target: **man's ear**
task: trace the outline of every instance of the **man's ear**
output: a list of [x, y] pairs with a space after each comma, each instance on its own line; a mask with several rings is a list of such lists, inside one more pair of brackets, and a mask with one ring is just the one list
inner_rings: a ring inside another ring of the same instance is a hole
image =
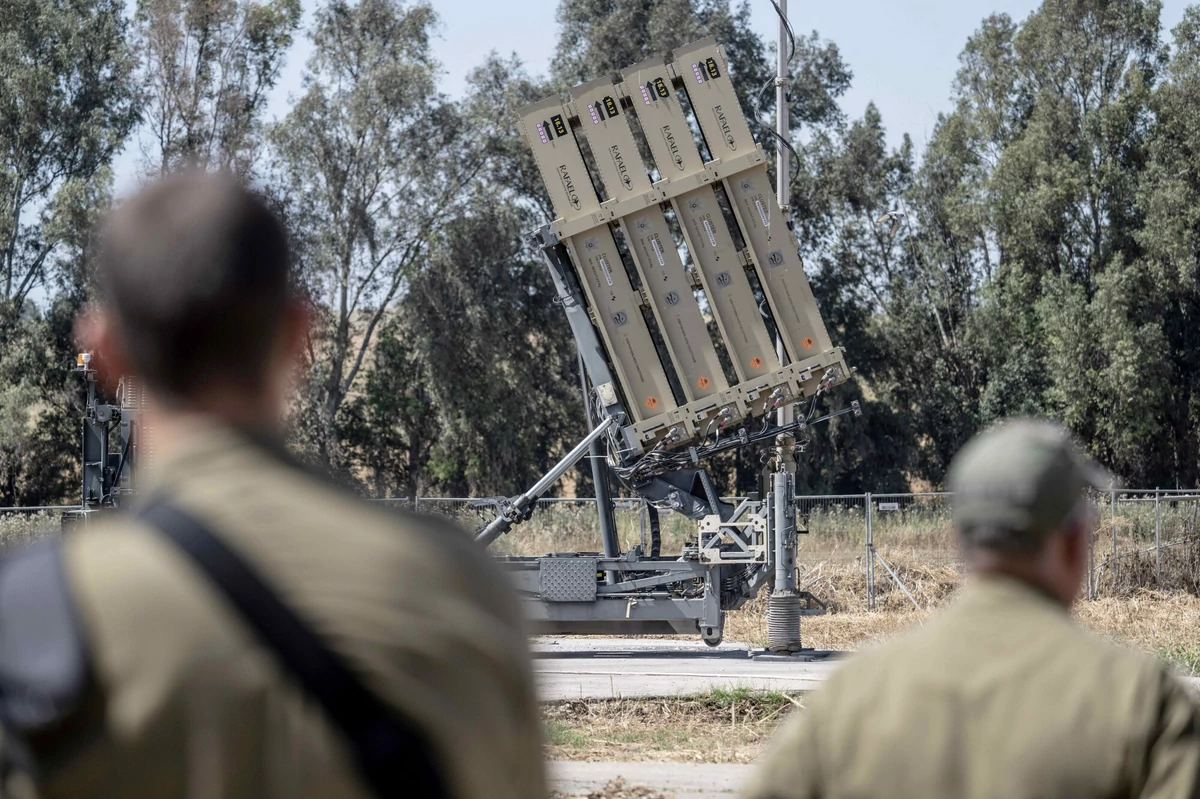
[[97, 371], [97, 380], [103, 390], [111, 396], [115, 391], [121, 378], [131, 372], [130, 361], [114, 319], [106, 310], [98, 306], [87, 306], [76, 319], [74, 326], [74, 336], [80, 351], [92, 353], [91, 365]]

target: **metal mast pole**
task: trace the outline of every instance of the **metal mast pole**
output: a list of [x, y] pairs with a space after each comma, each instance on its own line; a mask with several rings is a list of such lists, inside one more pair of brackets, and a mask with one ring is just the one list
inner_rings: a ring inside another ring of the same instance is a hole
[[[790, 141], [790, 117], [788, 105], [789, 55], [789, 44], [787, 20], [787, 0], [776, 0], [780, 11], [778, 52], [776, 86], [776, 132], [783, 141]], [[790, 209], [789, 162], [789, 151], [780, 142], [777, 148], [777, 200], [786, 219]]]
[[[790, 112], [788, 98], [789, 62], [787, 11], [787, 0], [776, 0], [780, 14], [777, 55], [776, 96], [776, 132], [780, 138], [776, 143], [777, 158], [776, 169], [777, 199], [785, 224], [790, 212], [790, 190], [789, 181], [790, 173], [789, 152], [782, 142], [790, 140]], [[778, 423], [782, 425], [792, 422], [795, 410], [790, 404], [778, 410]], [[777, 353], [781, 366], [787, 365], [787, 359], [781, 336], [777, 336]]]
[[[796, 569], [795, 478], [794, 437], [790, 432], [776, 436], [776, 468], [772, 483], [775, 583], [773, 592], [768, 601], [768, 647], [774, 651], [797, 651], [801, 649], [800, 626], [801, 603], [796, 588]], [[778, 232], [787, 241], [786, 221], [790, 210], [790, 169], [787, 149], [783, 144], [790, 136], [788, 91], [789, 75], [789, 31], [787, 21], [787, 0], [776, 0], [780, 18], [776, 86], [776, 131], [780, 138], [776, 143], [777, 157], [777, 197], [785, 229]], [[794, 405], [789, 403], [779, 409], [777, 420], [780, 425], [790, 424], [794, 419]], [[788, 363], [781, 336], [777, 338], [777, 352], [781, 366]]]
[[[619, 554], [619, 543], [615, 528], [615, 521], [607, 463], [599, 439], [595, 439], [590, 445], [589, 454], [603, 550], [606, 558], [616, 558]], [[582, 395], [589, 431], [593, 429], [593, 421], [587, 373], [581, 349], [577, 349]], [[611, 585], [618, 581], [618, 572], [609, 570], [606, 574], [606, 583]]]

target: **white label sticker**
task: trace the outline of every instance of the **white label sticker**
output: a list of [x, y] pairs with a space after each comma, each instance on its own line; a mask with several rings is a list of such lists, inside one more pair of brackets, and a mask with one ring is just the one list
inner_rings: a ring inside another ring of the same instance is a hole
[[707, 218], [703, 220], [703, 225], [706, 231], [712, 247], [715, 249], [717, 245], [713, 228], [709, 220]]
[[601, 255], [598, 260], [603, 272], [608, 285], [609, 287], [613, 286], [613, 281], [606, 259]]
[[764, 227], [769, 227], [770, 223], [768, 215], [762, 202], [760, 199], [756, 199], [755, 204], [758, 210]]
[[665, 262], [662, 250], [657, 237], [651, 237], [650, 241], [657, 257], [660, 267], [665, 266]]

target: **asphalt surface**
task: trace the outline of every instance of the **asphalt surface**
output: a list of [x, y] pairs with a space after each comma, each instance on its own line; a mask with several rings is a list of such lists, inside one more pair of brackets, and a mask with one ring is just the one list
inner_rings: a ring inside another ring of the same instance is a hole
[[601, 789], [618, 777], [624, 778], [627, 786], [643, 786], [664, 793], [677, 799], [730, 799], [749, 778], [754, 766], [738, 764], [646, 763], [587, 762], [555, 762], [548, 763], [551, 788], [567, 795], [584, 795]]
[[535, 670], [542, 701], [563, 701], [576, 699], [644, 698], [702, 694], [714, 689], [747, 688], [757, 690], [803, 691], [815, 689], [836, 669], [840, 661], [836, 653], [808, 651], [792, 657], [771, 655], [743, 644], [726, 644], [711, 648], [698, 641], [646, 639], [541, 637], [534, 640]]
[[[696, 640], [605, 638], [543, 636], [532, 640], [535, 658], [534, 668], [541, 700], [551, 702], [584, 699], [642, 698], [696, 695], [719, 689], [742, 688], [793, 692], [817, 689], [852, 654], [810, 650], [788, 657], [752, 649], [747, 644], [729, 643], [712, 648]], [[1183, 677], [1181, 682], [1200, 697], [1200, 678]]]

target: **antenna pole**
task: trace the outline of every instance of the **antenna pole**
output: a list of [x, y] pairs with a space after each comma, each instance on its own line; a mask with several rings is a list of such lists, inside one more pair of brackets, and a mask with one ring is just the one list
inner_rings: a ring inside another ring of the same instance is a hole
[[[776, 0], [780, 12], [776, 88], [776, 132], [783, 140], [788, 141], [790, 133], [790, 123], [788, 110], [789, 46], [787, 19], [787, 0]], [[789, 151], [780, 144], [777, 148], [777, 199], [786, 216], [789, 211]]]
[[[775, 0], [780, 15], [777, 54], [776, 97], [776, 132], [780, 138], [776, 143], [777, 158], [776, 168], [777, 200], [785, 222], [790, 217], [790, 174], [789, 151], [781, 142], [790, 140], [790, 113], [788, 97], [789, 71], [789, 32], [787, 20], [787, 0]], [[778, 410], [777, 421], [780, 426], [790, 424], [794, 418], [794, 409], [790, 403]], [[784, 350], [782, 336], [777, 336], [777, 353], [781, 366], [787, 365], [787, 355]]]
[[[790, 431], [776, 436], [775, 471], [772, 476], [771, 500], [773, 511], [770, 516], [773, 563], [775, 570], [775, 580], [772, 594], [768, 600], [768, 648], [777, 652], [793, 652], [801, 650], [800, 619], [802, 610], [800, 597], [796, 589], [796, 563], [797, 531], [795, 515], [795, 437]], [[782, 224], [786, 225], [790, 214], [790, 175], [789, 152], [784, 143], [790, 140], [788, 89], [789, 79], [789, 29], [787, 19], [787, 0], [775, 0], [780, 18], [776, 85], [777, 179], [777, 200], [782, 213]], [[778, 410], [778, 423], [781, 427], [793, 423], [795, 414], [795, 402], [788, 402]], [[788, 364], [781, 337], [777, 337], [777, 351], [781, 365]], [[790, 242], [789, 230], [780, 232], [784, 241]]]

